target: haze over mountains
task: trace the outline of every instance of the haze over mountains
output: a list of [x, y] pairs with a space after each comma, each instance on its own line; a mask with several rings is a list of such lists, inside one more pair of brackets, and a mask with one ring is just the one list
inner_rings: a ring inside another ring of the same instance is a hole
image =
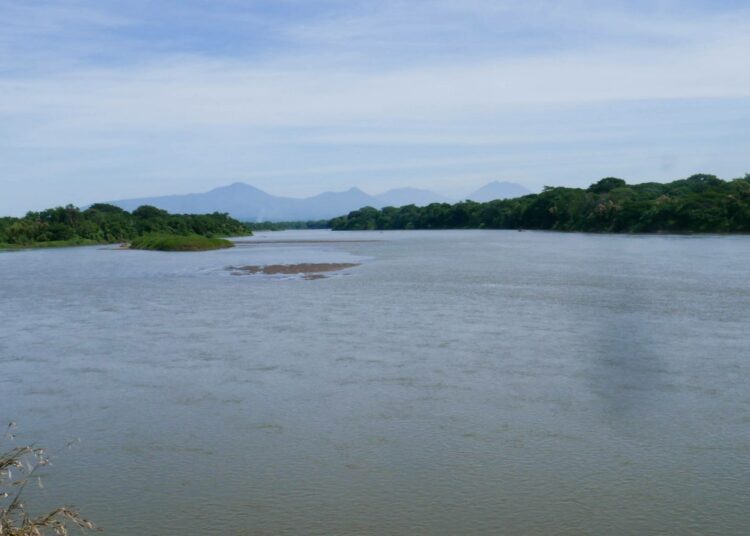
[[[355, 187], [342, 192], [325, 192], [309, 198], [297, 198], [274, 196], [248, 184], [238, 182], [227, 186], [216, 188], [208, 192], [121, 200], [110, 202], [126, 210], [131, 211], [142, 205], [152, 205], [174, 213], [199, 213], [226, 212], [235, 218], [247, 221], [296, 221], [329, 219], [366, 206], [381, 208], [387, 206], [402, 206], [412, 204], [422, 206], [437, 202], [453, 202], [457, 201], [427, 190], [412, 188], [396, 188], [378, 195], [370, 195]], [[465, 198], [482, 202], [494, 199], [516, 197], [532, 193], [520, 184], [494, 181], [471, 193]]]

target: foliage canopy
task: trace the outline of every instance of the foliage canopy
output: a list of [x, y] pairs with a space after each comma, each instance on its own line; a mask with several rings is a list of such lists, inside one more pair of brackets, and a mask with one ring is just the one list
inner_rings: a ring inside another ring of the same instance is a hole
[[116, 206], [107, 204], [95, 204], [83, 210], [71, 205], [49, 209], [39, 212], [30, 212], [21, 218], [5, 217], [0, 219], [0, 243], [16, 247], [46, 245], [69, 245], [99, 243], [112, 243], [129, 241], [140, 236], [152, 234], [169, 235], [198, 235], [206, 237], [250, 235], [251, 231], [247, 226], [223, 213], [197, 215], [189, 214], [172, 214], [152, 206], [142, 206], [130, 213]]
[[610, 177], [601, 180], [586, 189], [559, 187], [546, 187], [543, 192], [512, 199], [496, 200], [484, 203], [465, 201], [456, 204], [436, 203], [423, 207], [411, 205], [398, 208], [388, 207], [378, 210], [368, 206], [332, 220], [328, 223], [334, 230], [443, 229], [478, 228], [501, 229], [529, 229], [588, 232], [643, 233], [659, 232], [734, 233], [750, 233], [750, 175], [727, 182], [712, 175], [701, 174], [669, 183], [647, 183], [628, 185], [624, 180]]

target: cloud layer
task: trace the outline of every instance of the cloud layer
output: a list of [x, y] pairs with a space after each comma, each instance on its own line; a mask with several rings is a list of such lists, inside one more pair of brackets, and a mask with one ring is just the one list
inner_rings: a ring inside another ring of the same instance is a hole
[[750, 168], [742, 159], [750, 152], [750, 69], [745, 68], [750, 46], [750, 12], [731, 2], [505, 2], [440, 0], [417, 2], [261, 2], [205, 1], [104, 3], [94, 2], [19, 2], [0, 1], [0, 19], [11, 21], [0, 39], [0, 213], [17, 213], [44, 205], [207, 189], [234, 180], [247, 180], [276, 194], [302, 195], [357, 185], [374, 192], [407, 183], [449, 193], [495, 178], [524, 181], [531, 187], [560, 183], [585, 185], [602, 175], [619, 174], [635, 180], [662, 180], [702, 170], [736, 177]]

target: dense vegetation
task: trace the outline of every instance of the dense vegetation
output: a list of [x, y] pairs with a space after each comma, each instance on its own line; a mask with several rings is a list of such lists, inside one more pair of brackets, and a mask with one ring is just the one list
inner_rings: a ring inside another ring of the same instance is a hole
[[253, 231], [273, 231], [288, 230], [311, 229], [324, 229], [328, 228], [329, 224], [328, 220], [317, 220], [315, 221], [287, 221], [273, 222], [269, 221], [259, 222], [247, 222], [246, 225]]
[[379, 210], [369, 206], [329, 221], [333, 230], [446, 229], [475, 228], [508, 229], [530, 229], [568, 231], [644, 233], [653, 232], [694, 232], [741, 233], [750, 232], [750, 175], [726, 182], [712, 175], [701, 174], [669, 183], [646, 183], [631, 185], [619, 178], [604, 178], [586, 189], [559, 187], [546, 187], [542, 193], [517, 198], [481, 203], [466, 201], [455, 204], [437, 203], [422, 207], [411, 205], [398, 208], [388, 207]]
[[0, 246], [11, 247], [77, 245], [86, 244], [128, 242], [140, 236], [156, 234], [165, 235], [199, 235], [204, 237], [249, 235], [252, 231], [244, 224], [231, 218], [227, 214], [217, 213], [201, 215], [175, 215], [152, 206], [142, 206], [130, 213], [116, 206], [105, 204], [95, 204], [85, 210], [70, 205], [46, 210], [41, 212], [29, 212], [23, 218], [0, 217]]
[[175, 235], [152, 234], [134, 238], [130, 243], [129, 248], [134, 249], [154, 250], [163, 251], [200, 251], [229, 248], [234, 246], [233, 242], [221, 238], [209, 237], [198, 235]]

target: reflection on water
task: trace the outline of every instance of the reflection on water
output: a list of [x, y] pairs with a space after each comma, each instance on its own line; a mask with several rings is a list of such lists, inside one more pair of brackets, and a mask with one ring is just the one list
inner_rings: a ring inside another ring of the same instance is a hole
[[654, 324], [645, 320], [639, 309], [649, 299], [643, 288], [623, 288], [615, 286], [612, 290], [612, 305], [620, 314], [598, 318], [593, 327], [595, 331], [592, 335], [593, 352], [595, 356], [591, 374], [591, 388], [601, 397], [603, 410], [609, 415], [613, 425], [619, 425], [650, 411], [653, 405], [659, 402], [652, 397], [659, 391], [668, 375], [663, 364], [658, 346], [658, 334], [654, 333]]
[[[111, 534], [478, 534], [747, 534], [750, 521], [750, 402], [749, 374], [750, 237], [599, 236], [479, 231], [362, 233], [303, 232], [265, 233], [231, 250], [189, 254], [88, 248], [0, 253], [0, 416], [21, 422], [21, 438], [54, 447], [81, 436], [82, 446], [61, 456], [35, 501], [43, 503], [73, 502]], [[232, 277], [225, 267], [291, 265], [361, 265], [326, 279]]]

